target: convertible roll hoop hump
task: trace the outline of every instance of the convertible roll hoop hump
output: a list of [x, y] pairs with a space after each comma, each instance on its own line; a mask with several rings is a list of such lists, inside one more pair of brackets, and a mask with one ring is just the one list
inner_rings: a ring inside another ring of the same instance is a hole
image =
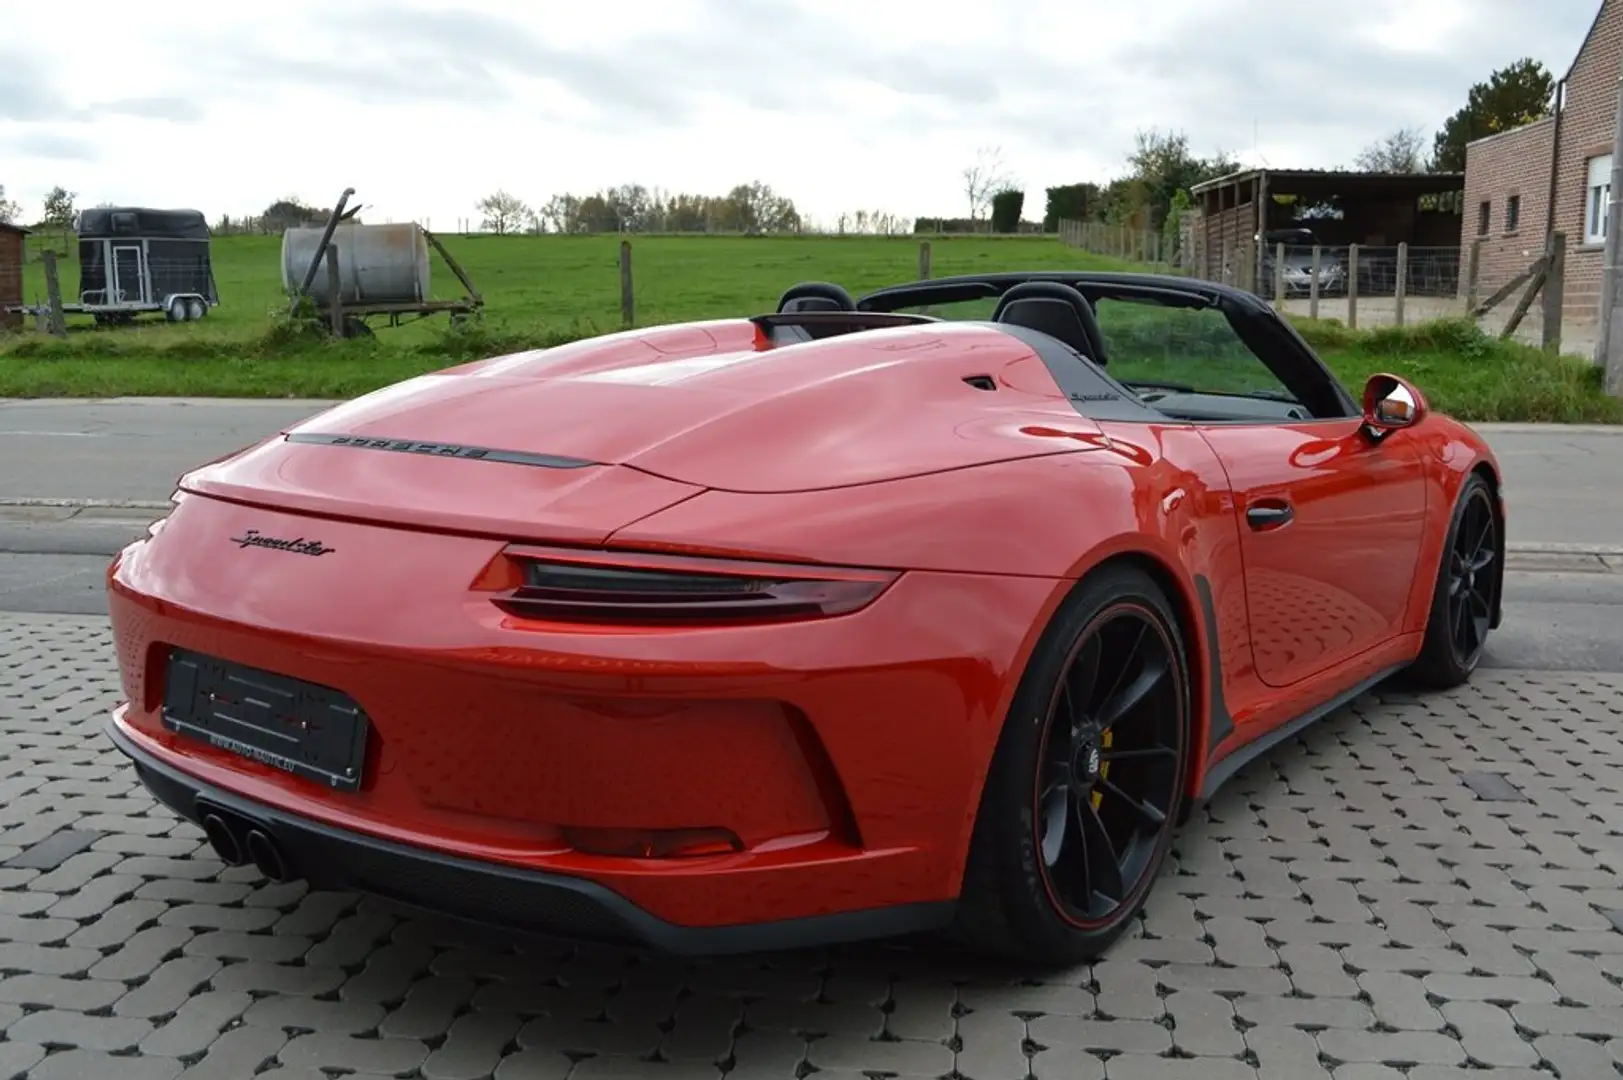
[[1372, 375], [1355, 399], [1286, 320], [1248, 292], [1171, 276], [1047, 271], [968, 275], [894, 285], [858, 297], [829, 281], [796, 284], [769, 314], [645, 328], [459, 366], [348, 402], [180, 478], [173, 510], [108, 568], [109, 604], [125, 698], [109, 732], [155, 797], [195, 823], [221, 862], [530, 930], [701, 954], [797, 946], [932, 930], [1039, 965], [1099, 956], [1143, 908], [1179, 823], [1247, 762], [1387, 677], [1443, 688], [1469, 679], [1501, 617], [1505, 515], [1497, 463], [1485, 443], [1397, 374]]

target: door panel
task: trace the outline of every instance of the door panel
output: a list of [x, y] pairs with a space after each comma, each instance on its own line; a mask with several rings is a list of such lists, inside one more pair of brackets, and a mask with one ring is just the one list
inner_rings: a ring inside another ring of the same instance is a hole
[[111, 302], [131, 304], [146, 302], [142, 269], [142, 249], [137, 246], [120, 246], [114, 248], [113, 280], [109, 298]]
[[1237, 504], [1253, 657], [1258, 677], [1271, 686], [1289, 686], [1400, 634], [1425, 526], [1426, 487], [1423, 464], [1407, 433], [1399, 432], [1373, 445], [1361, 431], [1362, 420], [1348, 419], [1276, 426], [1206, 425], [1200, 430], [1225, 467]]

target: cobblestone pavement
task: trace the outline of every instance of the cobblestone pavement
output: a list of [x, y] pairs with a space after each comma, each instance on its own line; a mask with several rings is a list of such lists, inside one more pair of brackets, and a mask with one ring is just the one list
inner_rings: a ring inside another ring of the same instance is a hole
[[1623, 1059], [1623, 676], [1483, 672], [1469, 689], [1431, 697], [1371, 694], [1244, 771], [1179, 839], [1177, 864], [1160, 883], [1140, 928], [1098, 965], [1031, 978], [923, 942], [695, 962], [480, 932], [396, 912], [372, 900], [269, 884], [217, 862], [198, 831], [154, 804], [101, 732], [117, 692], [108, 633], [100, 619], [0, 615], [0, 1077], [311, 1080], [340, 1074], [514, 1080], [687, 1078], [855, 1080], [859, 1076], [1153, 1080], [1408, 1080], [1616, 1079]]

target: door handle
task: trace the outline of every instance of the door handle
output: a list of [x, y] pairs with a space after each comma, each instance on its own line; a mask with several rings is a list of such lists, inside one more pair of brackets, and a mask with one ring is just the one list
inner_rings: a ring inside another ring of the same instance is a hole
[[1267, 531], [1281, 527], [1289, 523], [1294, 517], [1293, 508], [1286, 502], [1261, 502], [1249, 506], [1246, 511], [1246, 521], [1254, 531]]

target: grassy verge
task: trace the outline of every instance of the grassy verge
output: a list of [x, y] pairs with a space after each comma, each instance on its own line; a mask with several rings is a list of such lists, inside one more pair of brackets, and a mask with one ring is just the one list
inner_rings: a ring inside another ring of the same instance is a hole
[[1432, 407], [1469, 422], [1623, 423], [1623, 401], [1604, 394], [1602, 370], [1580, 356], [1552, 356], [1534, 347], [1484, 334], [1474, 322], [1460, 318], [1407, 326], [1354, 331], [1337, 322], [1294, 320], [1298, 329], [1356, 395], [1369, 375], [1383, 371], [1405, 376], [1423, 390]]
[[[224, 304], [200, 323], [75, 330], [63, 341], [33, 332], [0, 336], [0, 397], [122, 396], [351, 397], [399, 380], [479, 358], [560, 343], [618, 327], [619, 319], [618, 238], [608, 237], [446, 238], [487, 300], [486, 316], [477, 324], [456, 330], [440, 319], [379, 331], [375, 339], [334, 342], [282, 317], [278, 239], [235, 236], [215, 241], [213, 258]], [[1414, 380], [1437, 408], [1467, 420], [1623, 423], [1623, 403], [1603, 395], [1599, 371], [1579, 357], [1550, 357], [1537, 349], [1484, 336], [1470, 321], [1448, 320], [1408, 327], [1353, 331], [1336, 322], [1296, 320], [1303, 333], [1355, 395], [1372, 372], [1391, 371]], [[771, 309], [785, 284], [806, 279], [840, 280], [856, 293], [916, 276], [917, 238], [729, 238], [651, 237], [633, 239], [638, 321], [644, 325]], [[935, 275], [1018, 268], [1123, 269], [1122, 265], [1044, 239], [935, 238], [932, 242]], [[455, 282], [445, 266], [434, 263], [435, 294], [450, 296]], [[70, 263], [64, 285], [77, 280]]]

